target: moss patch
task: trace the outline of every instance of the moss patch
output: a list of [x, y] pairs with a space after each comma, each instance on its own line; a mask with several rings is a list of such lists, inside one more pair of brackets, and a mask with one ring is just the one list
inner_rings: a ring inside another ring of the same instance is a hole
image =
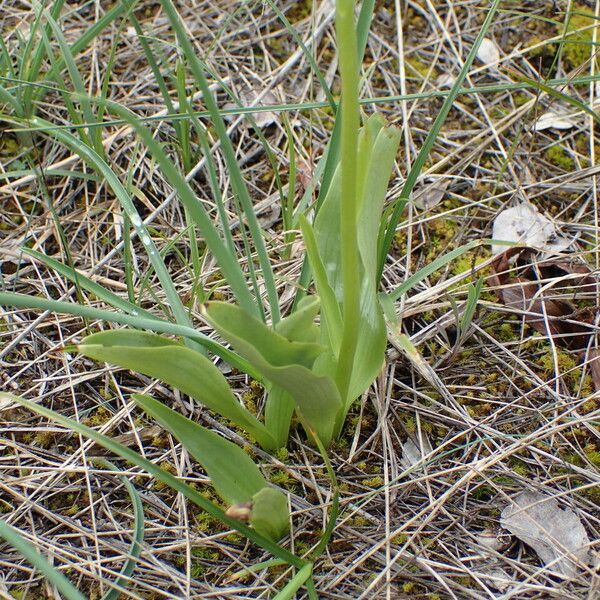
[[563, 44], [563, 57], [566, 63], [569, 67], [574, 69], [582, 66], [590, 59], [592, 52], [592, 42], [595, 20], [593, 14], [586, 5], [580, 4], [575, 4], [570, 15], [567, 15], [563, 29], [563, 33], [565, 40]]
[[559, 144], [555, 144], [549, 147], [545, 152], [546, 159], [554, 165], [567, 171], [575, 169], [575, 161], [569, 154], [564, 145]]

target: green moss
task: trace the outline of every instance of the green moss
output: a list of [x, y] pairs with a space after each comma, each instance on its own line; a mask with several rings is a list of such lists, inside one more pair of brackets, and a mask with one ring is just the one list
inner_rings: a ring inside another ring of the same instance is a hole
[[278, 449], [275, 454], [275, 457], [281, 462], [286, 464], [289, 459], [289, 452], [287, 448], [283, 447], [283, 448]]
[[48, 448], [52, 447], [55, 443], [56, 437], [56, 433], [47, 431], [39, 431], [33, 438], [34, 443], [42, 448]]
[[201, 546], [197, 547], [194, 547], [190, 550], [193, 557], [200, 559], [212, 561], [216, 561], [220, 559], [220, 555], [219, 551], [210, 547]]
[[[159, 466], [164, 470], [172, 474], [173, 475], [177, 475], [176, 467], [167, 461], [162, 461]], [[171, 488], [168, 484], [158, 480], [155, 480], [153, 484], [153, 489], [156, 491], [160, 491]]]
[[278, 469], [273, 471], [270, 475], [270, 479], [273, 484], [293, 492], [296, 490], [296, 480], [292, 477], [285, 471], [280, 469]]
[[551, 43], [544, 43], [544, 39], [536, 35], [529, 39], [527, 43], [527, 48], [531, 50], [529, 50], [529, 57], [540, 57], [553, 56], [556, 52], [557, 48], [555, 44]]
[[430, 79], [435, 79], [439, 74], [435, 68], [431, 68], [431, 65], [421, 61], [418, 57], [405, 57], [405, 65], [408, 76], [416, 76], [420, 79], [425, 79], [428, 75]]
[[384, 481], [383, 477], [379, 476], [378, 476], [363, 480], [362, 483], [365, 486], [372, 488], [379, 488], [383, 486], [384, 485]]
[[304, 1], [296, 2], [292, 3], [290, 10], [286, 11], [286, 16], [290, 23], [295, 23], [299, 21], [303, 20], [311, 16], [313, 4], [313, 0], [302, 0]]
[[[560, 348], [556, 348], [556, 364], [558, 371], [558, 375], [562, 377], [565, 383], [570, 387], [578, 386], [581, 376], [581, 370], [577, 357], [566, 350]], [[553, 350], [547, 350], [537, 361], [538, 365], [542, 368], [542, 375], [547, 379], [555, 376], [555, 360]]]
[[89, 414], [83, 421], [84, 424], [90, 427], [98, 427], [106, 424], [112, 417], [112, 413], [104, 406], [100, 406], [99, 408]]
[[403, 593], [408, 594], [414, 594], [417, 590], [417, 584], [413, 582], [407, 582], [402, 585], [402, 589]]
[[563, 57], [568, 66], [573, 69], [578, 68], [586, 64], [590, 59], [593, 49], [592, 45], [595, 20], [593, 14], [585, 4], [575, 4], [572, 8], [571, 15], [566, 17], [563, 33], [565, 37], [565, 41], [563, 45]]
[[[459, 275], [459, 274], [472, 271], [476, 267], [488, 260], [488, 255], [482, 255], [481, 251], [475, 252], [468, 252], [453, 260], [451, 271], [453, 275]], [[490, 270], [489, 268], [479, 272], [479, 275], [489, 274]]]
[[365, 517], [358, 515], [349, 520], [349, 524], [354, 527], [368, 527], [371, 523], [369, 519]]
[[396, 535], [391, 538], [390, 543], [394, 545], [404, 545], [408, 539], [408, 535], [404, 533], [401, 533]]
[[0, 157], [5, 158], [13, 157], [18, 154], [20, 150], [20, 146], [18, 141], [16, 137], [10, 133], [2, 132], [0, 135]]
[[564, 145], [560, 144], [554, 144], [547, 149], [544, 154], [546, 159], [551, 163], [567, 171], [573, 170], [575, 166], [575, 162], [574, 160], [567, 151]]

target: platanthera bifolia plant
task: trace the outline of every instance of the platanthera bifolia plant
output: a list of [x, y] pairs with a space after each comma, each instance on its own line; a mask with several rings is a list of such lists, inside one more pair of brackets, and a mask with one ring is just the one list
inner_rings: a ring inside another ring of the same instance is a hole
[[[170, 20], [182, 52], [210, 114], [232, 182], [236, 205], [245, 220], [269, 302], [264, 307], [254, 258], [246, 248], [248, 269], [242, 270], [238, 250], [229, 233], [229, 225], [221, 209], [221, 228], [217, 228], [170, 156], [154, 138], [151, 130], [132, 112], [104, 98], [89, 98], [80, 85], [68, 96], [73, 112], [77, 101], [81, 107], [81, 122], [96, 121], [95, 106], [124, 120], [138, 136], [179, 197], [192, 224], [219, 265], [235, 302], [202, 302], [201, 316], [230, 348], [194, 330], [161, 257], [132, 202], [131, 193], [110, 168], [100, 142], [80, 128], [75, 133], [55, 128], [38, 116], [24, 98], [3, 87], [0, 94], [13, 113], [2, 118], [18, 128], [26, 127], [42, 131], [69, 147], [105, 178], [147, 251], [148, 256], [169, 301], [176, 325], [116, 296], [59, 262], [32, 251], [28, 252], [114, 306], [133, 328], [105, 330], [88, 336], [68, 350], [158, 379], [182, 392], [247, 433], [264, 451], [273, 452], [286, 445], [294, 412], [310, 441], [323, 452], [341, 430], [350, 405], [372, 382], [382, 367], [386, 342], [385, 324], [377, 296], [378, 239], [383, 205], [399, 141], [399, 132], [374, 113], [361, 124], [358, 100], [359, 56], [353, 1], [338, 1], [336, 18], [343, 103], [338, 116], [339, 156], [329, 160], [327, 190], [324, 185], [315, 212], [296, 215], [307, 254], [304, 274], [311, 272], [316, 294], [306, 292], [311, 280], [306, 278], [290, 313], [282, 318], [269, 255], [221, 113], [208, 86], [206, 65], [196, 56], [170, 0], [161, 3]], [[133, 401], [175, 437], [201, 465], [230, 511], [215, 514], [298, 568], [306, 564], [273, 543], [285, 536], [290, 522], [286, 495], [267, 481], [256, 464], [241, 447], [147, 395], [132, 394]], [[261, 382], [268, 391], [263, 418], [257, 417], [243, 406], [208, 353], [212, 353]], [[198, 503], [198, 496], [130, 450], [80, 424], [32, 402], [9, 397], [84, 434], [150, 471]], [[66, 54], [64, 59], [74, 82], [79, 80], [74, 62], [53, 15], [46, 13], [45, 37], [55, 36]], [[214, 169], [205, 126], [191, 114], [190, 119], [204, 145], [209, 173]], [[368, 5], [361, 18], [368, 24], [372, 7]], [[215, 203], [222, 208], [222, 199], [215, 188]], [[181, 334], [174, 339], [154, 332]], [[91, 307], [80, 306], [81, 315]]]
[[[9, 74], [18, 84], [0, 86], [1, 120], [16, 130], [23, 144], [31, 146], [35, 136], [47, 136], [79, 157], [120, 204], [126, 231], [136, 234], [161, 288], [156, 296], [166, 299], [151, 309], [135, 301], [130, 267], [125, 259], [128, 299], [119, 296], [61, 262], [25, 247], [22, 252], [51, 268], [116, 311], [0, 291], [0, 304], [64, 312], [128, 326], [90, 334], [68, 350], [101, 362], [135, 371], [172, 386], [241, 430], [269, 454], [287, 445], [294, 414], [310, 441], [321, 451], [333, 483], [335, 478], [327, 457], [327, 447], [341, 433], [350, 405], [372, 384], [384, 363], [386, 328], [378, 291], [382, 270], [400, 215], [499, 3], [494, 0], [483, 27], [440, 111], [390, 214], [382, 212], [399, 142], [399, 131], [377, 114], [362, 117], [359, 107], [359, 72], [375, 2], [365, 0], [356, 21], [354, 0], [336, 1], [336, 30], [342, 102], [330, 105], [337, 115], [328, 150], [316, 171], [321, 187], [313, 207], [305, 200], [297, 208], [281, 193], [288, 245], [294, 238], [293, 230], [300, 229], [306, 253], [300, 280], [290, 283], [299, 290], [291, 309], [284, 317], [273, 264], [278, 254], [268, 245], [220, 109], [209, 84], [209, 78], [228, 94], [232, 92], [199, 56], [171, 0], [159, 0], [171, 26], [177, 51], [176, 64], [164, 75], [129, 0], [116, 5], [75, 43], [67, 43], [59, 24], [63, 0], [56, 0], [48, 11], [40, 7], [34, 33], [42, 42], [22, 49], [30, 57]], [[35, 402], [4, 394], [6, 401], [19, 403], [80, 433], [140, 467], [298, 571], [285, 588], [288, 599], [304, 583], [313, 598], [312, 561], [324, 548], [333, 529], [337, 497], [334, 493], [332, 515], [315, 550], [308, 559], [296, 556], [278, 543], [288, 532], [290, 521], [287, 495], [267, 480], [258, 466], [240, 446], [148, 395], [132, 394], [135, 404], [174, 436], [202, 467], [228, 510], [222, 510], [192, 487], [134, 451], [91, 428]], [[214, 336], [201, 333], [181, 299], [161, 253], [133, 201], [143, 193], [112, 167], [101, 134], [106, 114], [114, 116], [130, 132], [181, 203], [185, 215], [191, 255], [201, 279], [198, 241], [218, 267], [232, 301], [212, 301], [199, 291], [200, 318], [213, 329]], [[168, 150], [159, 133], [134, 112], [107, 98], [108, 74], [97, 97], [88, 94], [75, 60], [101, 30], [117, 20], [133, 27], [153, 73], [168, 114], [178, 143]], [[227, 363], [261, 383], [267, 391], [263, 414], [256, 416], [238, 399], [216, 362]], [[184, 174], [191, 172], [193, 150], [199, 151], [215, 209], [210, 212]], [[60, 94], [72, 126], [61, 127], [37, 114], [48, 91]], [[217, 170], [215, 141], [231, 187], [226, 203]], [[385, 299], [386, 308], [416, 280], [416, 274]], [[9, 527], [0, 530], [16, 547], [26, 547]], [[231, 232], [231, 214], [235, 215], [242, 234], [235, 240]], [[200, 117], [193, 106], [200, 96], [206, 110]], [[42, 64], [47, 64], [43, 85], [34, 85], [42, 76]], [[310, 54], [304, 48], [318, 78], [322, 78]], [[67, 585], [65, 597], [77, 597]], [[258, 126], [253, 127], [258, 137], [265, 140]]]

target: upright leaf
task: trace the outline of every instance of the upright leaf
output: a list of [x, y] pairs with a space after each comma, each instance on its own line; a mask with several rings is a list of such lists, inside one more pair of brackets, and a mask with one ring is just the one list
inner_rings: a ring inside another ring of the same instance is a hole
[[[376, 114], [368, 119], [359, 136], [359, 155], [357, 185], [359, 193], [359, 215], [357, 221], [357, 236], [359, 249], [360, 263], [357, 267], [360, 273], [360, 314], [357, 347], [351, 371], [347, 375], [350, 379], [347, 396], [344, 400], [347, 406], [370, 385], [380, 369], [383, 362], [386, 341], [385, 326], [377, 297], [377, 236], [387, 188], [399, 142], [399, 131], [392, 127], [386, 127], [382, 118]], [[314, 230], [319, 256], [327, 276], [328, 283], [340, 305], [343, 299], [341, 272], [341, 254], [340, 207], [343, 200], [341, 193], [341, 172], [338, 168], [331, 184], [326, 198], [314, 224]], [[324, 302], [324, 313], [333, 313], [335, 318], [335, 311]], [[317, 289], [326, 287], [317, 280]]]

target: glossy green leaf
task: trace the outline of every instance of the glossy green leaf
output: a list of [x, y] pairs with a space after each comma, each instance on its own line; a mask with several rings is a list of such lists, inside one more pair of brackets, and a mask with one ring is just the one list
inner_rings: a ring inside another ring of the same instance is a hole
[[97, 333], [86, 337], [77, 347], [79, 352], [95, 360], [108, 362], [158, 379], [178, 389], [224, 417], [231, 420], [251, 434], [265, 449], [273, 449], [276, 443], [263, 424], [259, 421], [239, 403], [231, 391], [225, 378], [216, 366], [203, 355], [172, 340], [151, 333], [122, 329]]
[[314, 296], [307, 296], [302, 299], [295, 310], [276, 324], [274, 328], [276, 332], [291, 341], [299, 342], [318, 343], [319, 339], [319, 331], [317, 326], [314, 321], [320, 309], [320, 301], [318, 297]]
[[140, 454], [91, 428], [48, 408], [29, 400], [0, 391], [0, 400], [10, 400], [65, 426], [72, 430], [97, 443], [108, 450], [138, 466], [174, 490], [182, 494], [192, 502], [209, 514], [240, 533], [258, 545], [282, 560], [298, 568], [305, 566], [308, 562], [291, 553], [286, 549], [247, 526], [242, 522], [227, 515], [223, 510], [203, 496], [194, 488], [162, 468], [143, 457]]
[[201, 311], [206, 320], [228, 341], [232, 344], [242, 356], [248, 357], [258, 353], [268, 362], [275, 366], [282, 366], [292, 364], [302, 365], [309, 368], [313, 365], [316, 358], [325, 351], [324, 347], [316, 343], [291, 341], [249, 314], [239, 306], [222, 302], [208, 302], [203, 305]]
[[262, 535], [275, 541], [279, 540], [286, 534], [289, 529], [289, 512], [287, 498], [281, 491], [272, 487], [265, 487], [252, 497], [252, 505], [250, 517], [250, 523], [254, 529]]
[[135, 393], [132, 397], [136, 404], [163, 427], [170, 432], [203, 467], [219, 495], [228, 503], [235, 504], [248, 502], [268, 484], [258, 468], [250, 458], [240, 447], [214, 432], [185, 417], [152, 397]]
[[300, 225], [309, 263], [312, 271], [318, 293], [322, 301], [321, 328], [323, 340], [328, 340], [330, 349], [336, 357], [339, 355], [343, 326], [340, 304], [332, 287], [329, 282], [326, 270], [321, 257], [314, 230], [312, 226], [304, 215], [300, 215], [299, 220]]
[[323, 374], [315, 374], [310, 369], [318, 357], [326, 354], [323, 347], [313, 343], [295, 342], [288, 340], [249, 315], [240, 307], [219, 302], [211, 302], [203, 305], [202, 312], [208, 322], [249, 362], [269, 381], [287, 391], [294, 400], [298, 409], [317, 433], [324, 444], [328, 444], [332, 437], [334, 423], [341, 407], [341, 400], [337, 387], [330, 376]]
[[136, 394], [131, 397], [145, 412], [156, 420], [177, 439], [194, 458], [202, 465], [215, 489], [224, 500], [232, 505], [252, 503], [250, 523], [258, 533], [274, 541], [281, 539], [289, 529], [289, 514], [286, 496], [281, 490], [271, 487], [261, 473], [258, 467], [240, 447], [214, 432], [194, 422], [149, 396]]
[[268, 391], [265, 406], [265, 425], [270, 433], [274, 438], [278, 448], [286, 447], [288, 439], [291, 421], [296, 405], [294, 398], [284, 389], [276, 385], [272, 385]]
[[[386, 339], [385, 325], [377, 297], [377, 236], [387, 188], [399, 142], [399, 130], [386, 126], [381, 116], [373, 115], [368, 119], [359, 136], [359, 158], [357, 184], [359, 191], [359, 210], [357, 222], [357, 233], [360, 264], [356, 266], [360, 273], [360, 316], [358, 327], [356, 351], [351, 371], [347, 375], [350, 379], [346, 404], [347, 406], [371, 384], [383, 364]], [[314, 224], [314, 229], [319, 258], [322, 262], [328, 281], [340, 307], [343, 299], [341, 272], [341, 252], [340, 209], [342, 200], [341, 189], [341, 172], [338, 168], [326, 198]], [[335, 322], [335, 311], [323, 302], [323, 314], [333, 313]], [[317, 279], [317, 291], [321, 294], [320, 287]]]
[[[314, 297], [305, 297], [301, 299], [296, 310], [284, 318], [274, 327], [275, 331], [289, 340], [294, 341], [314, 343], [318, 342], [319, 336], [319, 329], [314, 320], [320, 308], [320, 302], [318, 298]], [[279, 448], [287, 445], [291, 420], [296, 404], [294, 400], [286, 390], [273, 384], [267, 394], [265, 408], [265, 425], [276, 441]]]

